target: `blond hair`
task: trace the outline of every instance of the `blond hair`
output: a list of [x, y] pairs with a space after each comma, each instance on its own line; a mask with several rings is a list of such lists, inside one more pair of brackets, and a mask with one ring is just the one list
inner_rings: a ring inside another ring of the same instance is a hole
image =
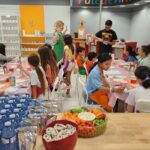
[[55, 24], [55, 29], [59, 27], [60, 27], [64, 26], [64, 22], [60, 20], [58, 20]]

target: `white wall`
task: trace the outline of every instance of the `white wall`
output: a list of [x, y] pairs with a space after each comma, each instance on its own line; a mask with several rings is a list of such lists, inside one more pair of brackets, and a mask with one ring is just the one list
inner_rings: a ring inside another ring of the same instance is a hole
[[45, 32], [48, 33], [53, 33], [54, 31], [54, 25], [57, 20], [63, 20], [65, 24], [65, 26], [66, 24], [68, 28], [68, 32], [70, 32], [70, 6], [54, 6], [46, 5], [44, 6], [45, 22]]
[[123, 38], [127, 40], [129, 39], [130, 31], [131, 15], [131, 14], [132, 13], [128, 12], [123, 11], [125, 12], [114, 10], [109, 10], [111, 11], [105, 10], [103, 10], [102, 15], [102, 25], [100, 26], [104, 26], [106, 20], [111, 19], [113, 22], [113, 30], [115, 30], [117, 34], [118, 38]]
[[146, 4], [148, 5], [141, 7], [143, 8], [137, 9], [132, 13], [131, 27], [130, 32], [131, 33], [130, 36], [130, 40], [133, 40], [138, 42], [138, 46], [140, 46], [146, 44], [150, 44], [150, 4]]
[[[111, 19], [113, 22], [113, 28], [116, 32], [118, 36], [118, 38], [122, 38], [129, 39], [129, 33], [130, 29], [131, 13], [129, 12], [122, 12], [114, 10], [103, 10], [102, 13], [102, 23], [101, 27], [104, 28], [105, 21], [108, 19]], [[77, 31], [78, 27], [79, 27], [79, 23], [80, 19], [82, 19], [86, 20], [86, 26], [85, 24], [86, 30], [90, 33], [96, 33], [99, 29], [99, 9], [72, 9], [71, 12], [71, 31], [72, 33]]]

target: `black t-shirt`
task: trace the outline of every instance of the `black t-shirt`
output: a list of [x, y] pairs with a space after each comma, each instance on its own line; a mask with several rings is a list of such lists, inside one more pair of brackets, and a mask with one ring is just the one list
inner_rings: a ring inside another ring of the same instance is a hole
[[[108, 31], [104, 29], [105, 30], [102, 30], [96, 33], [96, 35], [95, 33], [96, 37], [103, 39], [105, 41], [107, 41], [111, 42], [117, 40], [117, 36], [115, 31], [111, 30]], [[104, 45], [106, 44], [101, 43], [100, 52], [101, 54], [102, 52], [111, 53], [112, 51], [112, 46], [108, 44], [109, 45]]]

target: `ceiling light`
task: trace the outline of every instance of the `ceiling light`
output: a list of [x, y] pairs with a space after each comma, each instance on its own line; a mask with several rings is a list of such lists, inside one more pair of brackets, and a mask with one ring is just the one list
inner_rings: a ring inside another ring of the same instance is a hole
[[87, 7], [83, 6], [85, 7], [81, 7], [85, 9], [89, 7]]
[[120, 7], [125, 7], [125, 5], [120, 5]]
[[133, 4], [136, 6], [141, 5], [138, 3]]
[[110, 8], [108, 6], [104, 6], [103, 8]]

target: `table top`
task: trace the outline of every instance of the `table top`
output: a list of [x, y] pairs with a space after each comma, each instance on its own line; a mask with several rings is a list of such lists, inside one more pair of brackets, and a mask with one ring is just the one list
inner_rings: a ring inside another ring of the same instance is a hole
[[[124, 150], [150, 150], [150, 123], [149, 114], [139, 113], [115, 113], [112, 113], [108, 114], [108, 121], [107, 128], [104, 134], [103, 135], [92, 138], [86, 138], [88, 139], [82, 138], [78, 138], [77, 144], [75, 148], [75, 150]], [[42, 144], [41, 137], [39, 137], [36, 148], [36, 150], [44, 150], [44, 148]]]
[[[8, 73], [4, 74], [4, 72], [1, 66], [0, 71], [0, 96], [6, 94], [6, 93], [10, 95], [14, 94], [14, 92], [18, 92], [20, 94], [28, 93], [30, 91], [29, 82], [30, 82], [29, 77], [22, 75], [22, 74], [18, 68], [17, 70], [17, 66], [19, 63], [17, 59], [18, 58], [14, 59], [14, 60], [10, 62], [5, 64], [6, 68], [7, 66]], [[16, 85], [14, 86], [10, 86], [10, 83], [5, 81], [10, 78], [10, 77], [12, 73], [12, 72], [8, 71], [11, 69], [14, 70], [13, 75], [14, 76], [16, 77]], [[27, 64], [26, 58], [22, 58], [22, 64], [24, 65], [25, 69], [29, 69], [29, 66]]]

